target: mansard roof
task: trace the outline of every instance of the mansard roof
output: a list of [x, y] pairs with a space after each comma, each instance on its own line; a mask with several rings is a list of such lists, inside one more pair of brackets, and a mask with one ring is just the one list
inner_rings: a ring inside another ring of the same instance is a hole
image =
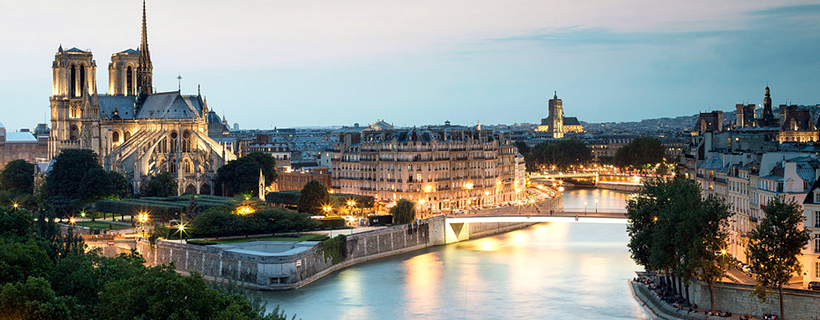
[[129, 48], [129, 49], [124, 50], [120, 52], [117, 53], [139, 53], [139, 51], [134, 49]]

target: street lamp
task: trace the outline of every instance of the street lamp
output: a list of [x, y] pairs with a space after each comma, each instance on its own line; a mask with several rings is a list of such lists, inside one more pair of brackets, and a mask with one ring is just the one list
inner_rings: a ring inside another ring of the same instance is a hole
[[596, 196], [595, 201], [595, 212], [597, 215], [598, 209], [598, 204], [599, 200]]
[[585, 200], [584, 205], [585, 211], [585, 215], [587, 215], [587, 206], [588, 204]]
[[19, 208], [19, 204], [15, 202], [14, 204], [13, 202], [13, 205], [14, 209], [18, 209]]
[[138, 220], [142, 226], [142, 229], [143, 237], [145, 237], [145, 226], [148, 220], [149, 216], [147, 212], [140, 212], [138, 215]]

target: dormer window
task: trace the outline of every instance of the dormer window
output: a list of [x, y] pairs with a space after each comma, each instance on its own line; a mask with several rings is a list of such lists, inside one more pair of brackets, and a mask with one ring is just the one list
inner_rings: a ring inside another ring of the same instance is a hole
[[820, 204], [820, 190], [815, 190], [814, 195], [814, 203], [816, 204]]

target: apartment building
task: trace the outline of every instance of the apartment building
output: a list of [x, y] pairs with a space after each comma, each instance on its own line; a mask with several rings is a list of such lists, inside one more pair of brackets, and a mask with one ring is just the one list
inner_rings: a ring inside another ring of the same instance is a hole
[[403, 198], [416, 202], [421, 211], [426, 212], [515, 201], [523, 193], [525, 186], [523, 157], [516, 154], [516, 150], [510, 140], [490, 130], [482, 130], [478, 127], [453, 126], [448, 122], [443, 126], [433, 126], [418, 128], [378, 130], [353, 127], [338, 131], [340, 142], [334, 146], [331, 162], [331, 179], [334, 192], [374, 196], [378, 201], [389, 203]]

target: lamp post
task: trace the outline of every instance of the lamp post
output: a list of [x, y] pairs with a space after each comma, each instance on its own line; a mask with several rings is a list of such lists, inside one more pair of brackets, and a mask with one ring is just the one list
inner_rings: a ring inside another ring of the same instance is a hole
[[598, 204], [599, 200], [596, 196], [595, 201], [595, 212], [597, 215], [598, 211]]
[[584, 212], [586, 216], [587, 214], [587, 206], [588, 204], [585, 200], [584, 204], [584, 208], [585, 210]]

